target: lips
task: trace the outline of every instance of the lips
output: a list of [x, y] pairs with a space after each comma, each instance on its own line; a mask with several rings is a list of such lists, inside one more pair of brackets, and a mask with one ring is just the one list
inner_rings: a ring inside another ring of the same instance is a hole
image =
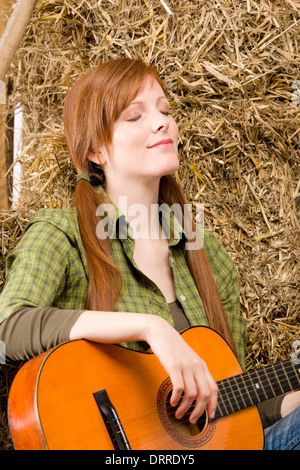
[[172, 144], [174, 142], [170, 139], [166, 139], [162, 140], [156, 143], [151, 146], [148, 147], [149, 149], [154, 148], [159, 146], [164, 145]]

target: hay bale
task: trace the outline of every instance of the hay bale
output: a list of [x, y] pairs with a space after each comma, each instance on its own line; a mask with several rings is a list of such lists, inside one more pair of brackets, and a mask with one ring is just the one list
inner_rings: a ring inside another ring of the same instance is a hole
[[151, 0], [104, 1], [44, 0], [38, 3], [22, 44], [10, 69], [10, 76], [14, 82], [14, 91], [10, 97], [9, 107], [21, 102], [24, 112], [25, 126], [23, 150], [20, 160], [23, 166], [22, 195], [17, 210], [22, 215], [21, 222], [17, 214], [2, 241], [5, 256], [11, 245], [9, 229], [14, 240], [15, 222], [18, 231], [39, 207], [64, 207], [70, 205], [74, 186], [74, 172], [64, 141], [62, 125], [62, 107], [66, 93], [75, 80], [90, 68], [107, 59], [120, 56], [141, 57], [155, 65], [168, 86], [174, 115], [180, 127], [180, 169], [176, 177], [192, 204], [205, 204], [205, 227], [217, 236], [232, 256], [239, 271], [242, 313], [248, 321], [247, 367], [252, 368], [288, 357], [292, 340], [299, 335], [299, 128], [300, 106], [298, 98], [299, 62], [298, 44], [300, 27], [299, 5], [295, 1], [247, 0], [241, 2], [218, 0], [199, 2], [188, 0], [171, 1]]

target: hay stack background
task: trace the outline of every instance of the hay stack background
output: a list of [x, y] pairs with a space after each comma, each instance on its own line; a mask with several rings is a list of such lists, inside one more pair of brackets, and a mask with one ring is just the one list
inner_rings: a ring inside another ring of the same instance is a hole
[[[0, 214], [2, 226], [2, 252], [0, 284], [5, 280], [4, 263], [7, 253], [18, 240], [27, 221], [36, 210], [45, 206], [60, 208], [70, 205], [74, 186], [74, 173], [65, 144], [62, 127], [62, 108], [66, 92], [76, 79], [91, 67], [107, 59], [120, 56], [141, 57], [155, 65], [168, 86], [174, 114], [180, 128], [180, 151], [181, 167], [177, 177], [188, 198], [194, 204], [205, 204], [205, 227], [213, 232], [229, 251], [239, 271], [242, 313], [248, 320], [249, 338], [247, 353], [247, 367], [254, 367], [285, 359], [289, 354], [292, 340], [299, 335], [299, 150], [300, 84], [299, 61], [300, 3], [295, 0], [267, 1], [201, 0], [168, 0], [171, 15], [161, 0], [82, 0], [49, 0], [39, 2], [25, 37], [9, 72], [15, 88], [8, 103], [12, 108], [17, 102], [23, 105], [25, 124], [21, 161], [23, 166], [22, 198], [14, 211]], [[1, 368], [1, 406], [5, 401], [10, 382], [10, 369], [5, 373]], [[2, 448], [10, 447], [3, 417]]]

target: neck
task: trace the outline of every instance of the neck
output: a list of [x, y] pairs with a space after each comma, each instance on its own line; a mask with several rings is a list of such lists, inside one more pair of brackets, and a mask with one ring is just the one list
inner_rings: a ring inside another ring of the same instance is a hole
[[257, 404], [274, 397], [298, 389], [300, 384], [300, 371], [299, 366], [294, 365], [290, 359], [285, 361], [277, 363], [273, 365], [269, 365], [261, 369], [255, 369], [245, 373], [216, 382], [219, 390], [217, 409], [215, 419], [216, 419]]
[[112, 185], [107, 182], [106, 189], [107, 194], [114, 203], [122, 212], [132, 227], [134, 232], [133, 237], [146, 239], [153, 238], [157, 238], [161, 232], [159, 221], [159, 215], [157, 209], [159, 190], [159, 180], [146, 181], [124, 182], [119, 186], [116, 184]]

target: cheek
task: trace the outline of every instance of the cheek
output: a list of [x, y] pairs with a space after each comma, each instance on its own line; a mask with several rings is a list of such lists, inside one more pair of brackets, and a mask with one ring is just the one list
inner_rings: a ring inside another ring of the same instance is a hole
[[125, 130], [123, 129], [114, 133], [113, 144], [115, 149], [122, 150], [124, 151], [129, 148], [143, 141], [143, 133], [141, 128], [137, 133], [137, 131], [129, 127]]
[[141, 132], [139, 133], [133, 132], [128, 128], [126, 132], [120, 131], [115, 132], [112, 143], [112, 146], [110, 156], [110, 163], [111, 167], [116, 168], [129, 170], [137, 167], [137, 157], [140, 161], [141, 155], [141, 145], [145, 140], [143, 137]]

